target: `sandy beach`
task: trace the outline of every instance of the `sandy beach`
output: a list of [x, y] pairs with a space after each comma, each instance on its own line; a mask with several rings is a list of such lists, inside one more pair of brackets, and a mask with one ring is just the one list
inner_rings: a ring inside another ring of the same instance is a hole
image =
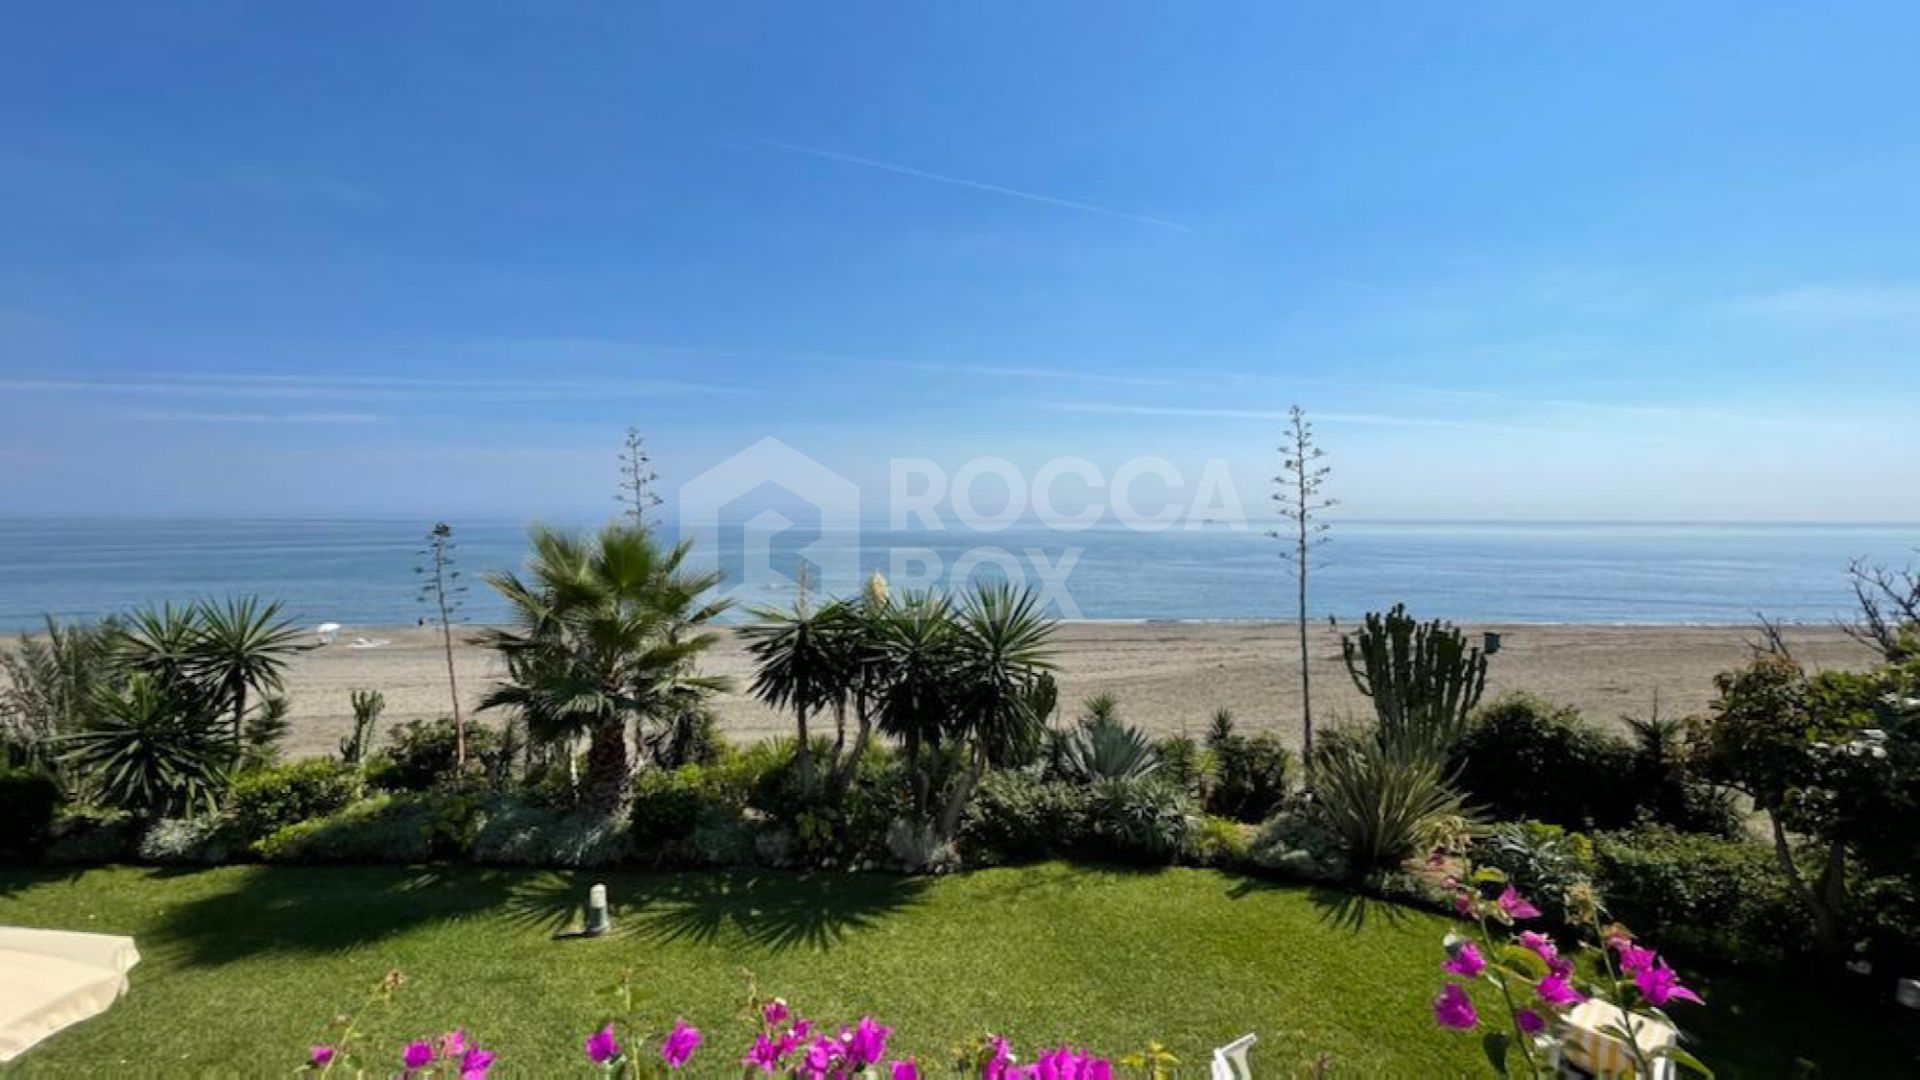
[[[1059, 632], [1058, 672], [1064, 706], [1100, 690], [1118, 696], [1125, 719], [1155, 733], [1202, 732], [1215, 709], [1226, 705], [1247, 728], [1276, 730], [1297, 740], [1299, 707], [1295, 630], [1286, 624], [1148, 623], [1067, 623]], [[1491, 662], [1488, 695], [1519, 688], [1574, 706], [1600, 722], [1658, 710], [1674, 717], [1703, 709], [1712, 698], [1712, 676], [1743, 661], [1752, 631], [1741, 627], [1506, 625], [1468, 628], [1501, 632], [1503, 646]], [[294, 756], [331, 751], [351, 724], [347, 698], [352, 688], [376, 688], [386, 695], [388, 724], [449, 712], [447, 674], [438, 634], [425, 628], [353, 628], [335, 644], [301, 653], [292, 663], [288, 683], [295, 723], [290, 751]], [[737, 638], [729, 632], [705, 668], [732, 677], [740, 688], [718, 702], [727, 733], [738, 740], [788, 731], [790, 722], [744, 695], [751, 668]], [[1325, 719], [1364, 714], [1368, 706], [1354, 689], [1341, 661], [1338, 636], [1322, 624], [1311, 632], [1315, 714]], [[1864, 664], [1871, 656], [1833, 627], [1804, 627], [1788, 632], [1791, 646], [1808, 665], [1838, 667]], [[476, 646], [456, 643], [455, 664], [463, 701], [470, 707], [500, 673], [492, 653]], [[388, 642], [378, 648], [352, 649], [346, 643], [356, 636]]]

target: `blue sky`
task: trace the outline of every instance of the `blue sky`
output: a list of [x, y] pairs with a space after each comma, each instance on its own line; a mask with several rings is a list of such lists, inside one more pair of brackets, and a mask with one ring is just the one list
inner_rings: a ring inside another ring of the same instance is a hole
[[13, 513], [579, 516], [605, 508], [620, 431], [643, 427], [670, 487], [765, 435], [778, 437], [882, 495], [888, 458], [1004, 456], [1026, 471], [1059, 454], [1113, 468], [1135, 454], [1163, 456], [1193, 477], [1207, 458], [1225, 458], [1249, 511], [1262, 511], [1282, 413], [1296, 401], [1317, 416], [1346, 513], [1359, 517], [1920, 520], [1920, 446], [1912, 416], [1920, 379], [1920, 81], [1911, 64], [1920, 11], [1914, 4], [1457, 5], [1101, 4], [43, 5], [9, 12], [0, 54], [0, 500]]

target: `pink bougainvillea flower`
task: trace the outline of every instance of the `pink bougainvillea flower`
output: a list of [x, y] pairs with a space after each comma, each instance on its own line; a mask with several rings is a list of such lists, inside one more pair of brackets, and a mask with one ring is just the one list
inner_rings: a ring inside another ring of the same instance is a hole
[[620, 1054], [620, 1048], [614, 1037], [614, 1029], [612, 1024], [608, 1024], [599, 1031], [589, 1036], [584, 1043], [584, 1053], [593, 1064], [604, 1064]]
[[1641, 994], [1648, 1002], [1656, 1007], [1664, 1007], [1670, 1001], [1676, 999], [1704, 1005], [1703, 1000], [1694, 992], [1681, 984], [1675, 972], [1656, 957], [1635, 974], [1635, 983]]
[[1557, 947], [1549, 936], [1533, 931], [1523, 931], [1518, 936], [1519, 945], [1533, 952], [1551, 966], [1558, 958]]
[[1657, 954], [1652, 950], [1635, 945], [1629, 941], [1622, 940], [1618, 947], [1619, 961], [1622, 971], [1628, 974], [1637, 975], [1653, 967], [1658, 961]]
[[1454, 909], [1458, 915], [1465, 916], [1471, 913], [1474, 903], [1473, 897], [1464, 891], [1455, 895], [1453, 903]]
[[764, 1022], [767, 1026], [776, 1027], [785, 1023], [791, 1013], [785, 1000], [777, 998], [764, 1005], [762, 1013]]
[[1545, 1028], [1545, 1021], [1539, 1014], [1529, 1009], [1519, 1009], [1515, 1015], [1516, 1023], [1522, 1032], [1529, 1035], [1536, 1034]]
[[1507, 885], [1496, 900], [1499, 910], [1508, 918], [1514, 920], [1537, 918], [1542, 914], [1536, 907], [1519, 895], [1512, 885]]
[[701, 1043], [702, 1037], [701, 1033], [683, 1019], [677, 1019], [673, 1028], [660, 1047], [660, 1056], [670, 1069], [678, 1069], [684, 1064]]
[[1008, 1041], [1002, 1036], [993, 1036], [989, 1041], [991, 1053], [982, 1070], [982, 1080], [1001, 1080], [1009, 1074], [1013, 1059]]
[[463, 1030], [457, 1028], [443, 1035], [436, 1040], [438, 1055], [445, 1058], [453, 1058], [464, 1054], [468, 1047], [467, 1041]]
[[1555, 972], [1540, 981], [1536, 987], [1536, 994], [1542, 1002], [1555, 1007], [1563, 1007], [1575, 1005], [1585, 1000], [1584, 996], [1572, 987], [1567, 975]]
[[406, 1069], [413, 1070], [424, 1068], [433, 1061], [434, 1051], [430, 1044], [424, 1041], [417, 1040], [408, 1044], [403, 1051], [403, 1064]]
[[742, 1060], [742, 1064], [768, 1074], [774, 1073], [784, 1055], [781, 1043], [770, 1038], [764, 1033], [756, 1037], [754, 1044]]
[[886, 1042], [893, 1030], [876, 1022], [871, 1016], [862, 1018], [854, 1028], [847, 1040], [847, 1053], [856, 1069], [878, 1062], [885, 1054]]
[[1472, 941], [1462, 941], [1454, 949], [1450, 957], [1442, 966], [1445, 971], [1467, 978], [1477, 977], [1485, 968], [1485, 961], [1477, 946]]
[[911, 1060], [891, 1062], [889, 1072], [890, 1080], [920, 1080], [920, 1075], [915, 1061]]
[[1455, 1030], [1470, 1030], [1477, 1026], [1478, 1018], [1472, 1002], [1464, 990], [1457, 984], [1447, 983], [1433, 1002], [1433, 1013], [1436, 1023], [1443, 1027]]
[[490, 1068], [496, 1056], [493, 1052], [486, 1051], [475, 1046], [466, 1050], [461, 1054], [459, 1063], [461, 1080], [486, 1080]]
[[310, 1049], [310, 1061], [312, 1066], [322, 1068], [327, 1066], [334, 1060], [336, 1053], [335, 1048], [326, 1044], [315, 1044]]
[[809, 1045], [801, 1063], [802, 1072], [810, 1078], [819, 1078], [827, 1076], [830, 1072], [838, 1070], [845, 1058], [839, 1041], [826, 1035], [820, 1035]]

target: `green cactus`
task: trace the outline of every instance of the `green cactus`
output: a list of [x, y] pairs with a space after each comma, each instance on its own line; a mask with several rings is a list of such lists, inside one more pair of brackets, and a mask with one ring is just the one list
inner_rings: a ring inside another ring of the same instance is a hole
[[1372, 701], [1378, 721], [1376, 735], [1383, 748], [1419, 755], [1442, 754], [1465, 728], [1467, 717], [1479, 701], [1485, 686], [1487, 660], [1480, 648], [1469, 645], [1465, 633], [1440, 619], [1422, 624], [1407, 614], [1402, 604], [1385, 613], [1368, 613], [1358, 634], [1342, 636], [1343, 657], [1356, 687]]

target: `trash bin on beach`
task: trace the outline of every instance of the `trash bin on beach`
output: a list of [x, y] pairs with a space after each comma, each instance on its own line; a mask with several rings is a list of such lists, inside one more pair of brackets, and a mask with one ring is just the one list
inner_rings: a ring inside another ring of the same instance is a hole
[[1483, 654], [1490, 656], [1500, 651], [1502, 635], [1498, 632], [1486, 631], [1483, 635]]

